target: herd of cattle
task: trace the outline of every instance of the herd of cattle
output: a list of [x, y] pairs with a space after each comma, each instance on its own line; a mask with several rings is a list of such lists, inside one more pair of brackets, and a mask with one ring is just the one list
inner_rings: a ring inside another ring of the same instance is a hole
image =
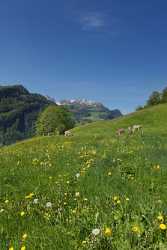
[[124, 128], [120, 128], [116, 131], [116, 135], [118, 136], [122, 136], [121, 135], [126, 133], [126, 130], [130, 136], [131, 135], [132, 135], [136, 133], [137, 132], [141, 132], [142, 135], [143, 133], [143, 126], [141, 125], [132, 125], [134, 126], [130, 126], [126, 129]]
[[[143, 133], [143, 126], [141, 125], [132, 125], [134, 126], [130, 126], [126, 129], [124, 128], [120, 128], [116, 131], [116, 135], [119, 136], [120, 136], [126, 133], [127, 130], [128, 134], [128, 135], [132, 135], [136, 133], [137, 132], [141, 132], [142, 135]], [[73, 135], [72, 131], [68, 130], [69, 131], [65, 131], [64, 136], [66, 137], [73, 136]]]

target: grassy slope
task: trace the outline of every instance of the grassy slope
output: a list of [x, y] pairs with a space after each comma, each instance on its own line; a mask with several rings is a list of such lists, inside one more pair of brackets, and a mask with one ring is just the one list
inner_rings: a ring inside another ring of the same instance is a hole
[[[112, 249], [116, 250], [143, 249], [167, 249], [165, 244], [166, 232], [159, 229], [160, 222], [156, 217], [161, 213], [166, 221], [167, 211], [166, 207], [167, 199], [167, 170], [166, 166], [167, 158], [167, 105], [161, 105], [112, 121], [102, 121], [80, 127], [74, 129], [74, 136], [70, 138], [56, 137], [37, 138], [19, 143], [15, 145], [1, 149], [0, 156], [0, 249], [5, 250], [11, 245], [16, 249], [20, 249], [21, 245], [25, 245], [29, 249], [65, 250], [82, 249]], [[144, 136], [138, 135], [130, 137], [126, 135], [118, 139], [115, 135], [115, 129], [122, 127], [127, 127], [133, 124], [144, 124]], [[106, 227], [112, 228], [112, 237], [105, 237], [104, 231]], [[95, 239], [91, 233], [93, 228], [98, 228], [102, 231]], [[52, 208], [46, 208], [46, 202], [52, 202]], [[26, 232], [28, 236], [26, 240], [22, 242], [22, 236]], [[27, 200], [25, 196], [31, 193], [35, 195]], [[33, 199], [38, 199], [38, 204], [33, 203]], [[76, 177], [76, 173], [80, 173], [80, 178]], [[25, 212], [24, 217], [19, 213]], [[160, 164], [160, 169], [156, 167]]]

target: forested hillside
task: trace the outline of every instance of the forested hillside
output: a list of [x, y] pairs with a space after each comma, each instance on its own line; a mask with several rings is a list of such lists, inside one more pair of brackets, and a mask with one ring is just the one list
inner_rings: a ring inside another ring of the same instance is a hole
[[12, 143], [25, 138], [31, 137], [35, 132], [35, 123], [38, 115], [41, 110], [52, 102], [48, 100], [44, 96], [37, 94], [33, 94], [31, 93], [21, 85], [16, 85], [14, 86], [0, 86], [0, 145], [4, 145]]

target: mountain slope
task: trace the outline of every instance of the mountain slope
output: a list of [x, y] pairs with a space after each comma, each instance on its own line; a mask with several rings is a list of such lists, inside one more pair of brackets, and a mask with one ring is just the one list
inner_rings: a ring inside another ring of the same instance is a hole
[[118, 110], [112, 110], [112, 111], [105, 107], [102, 103], [89, 101], [85, 100], [64, 100], [60, 102], [59, 105], [63, 105], [68, 107], [69, 109], [74, 115], [75, 120], [80, 123], [86, 123], [99, 120], [110, 120], [122, 116], [121, 112]]
[[[167, 158], [167, 105], [160, 105], [111, 121], [101, 121], [78, 127], [73, 130], [74, 136], [67, 138], [62, 136], [44, 137], [36, 138], [18, 143], [9, 147], [5, 147], [0, 150], [0, 181], [1, 185], [0, 194], [0, 235], [1, 249], [6, 250], [6, 246], [13, 246], [15, 250], [20, 248], [20, 243], [30, 249], [57, 249], [70, 250], [77, 249], [84, 250], [97, 249], [122, 250], [166, 249], [166, 239], [167, 217], [166, 205], [167, 187], [167, 170], [166, 166]], [[119, 138], [115, 136], [115, 131], [122, 127], [126, 128], [135, 124], [143, 124], [144, 132], [143, 137], [139, 132], [132, 136], [124, 135]], [[23, 240], [23, 234], [27, 234], [27, 238]]]
[[49, 104], [52, 103], [41, 95], [37, 94], [32, 94], [27, 91], [22, 85], [16, 85], [14, 86], [0, 86], [0, 144], [2, 145], [12, 143], [16, 141], [24, 138], [31, 137], [34, 133], [34, 126], [38, 115], [41, 110]]

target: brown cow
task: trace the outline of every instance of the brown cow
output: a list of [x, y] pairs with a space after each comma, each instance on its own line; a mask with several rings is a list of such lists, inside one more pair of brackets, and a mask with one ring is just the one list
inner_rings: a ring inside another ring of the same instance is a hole
[[125, 129], [124, 128], [120, 128], [116, 131], [116, 135], [119, 136], [120, 136], [125, 133]]

